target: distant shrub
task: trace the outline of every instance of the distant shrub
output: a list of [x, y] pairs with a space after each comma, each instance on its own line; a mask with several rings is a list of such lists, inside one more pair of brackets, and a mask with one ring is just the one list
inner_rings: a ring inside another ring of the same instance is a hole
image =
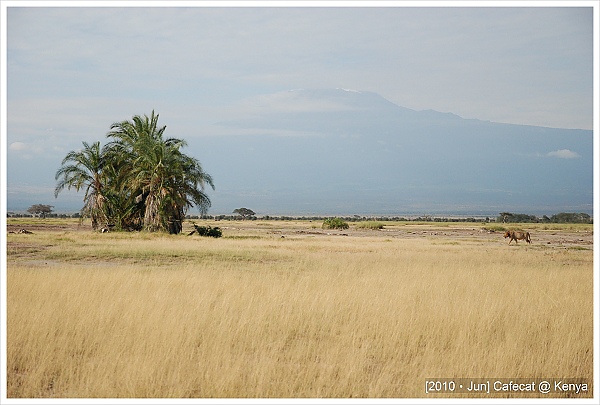
[[593, 219], [589, 214], [583, 213], [560, 213], [551, 216], [549, 220], [554, 223], [578, 223], [593, 224]]
[[364, 221], [366, 222], [361, 222], [356, 225], [357, 228], [366, 229], [376, 230], [380, 230], [384, 228], [384, 224], [382, 222], [376, 221]]
[[518, 214], [504, 212], [506, 213], [500, 213], [500, 217], [497, 217], [496, 222], [501, 223], [536, 223], [540, 222], [539, 218], [534, 215], [522, 214], [516, 213]]
[[520, 214], [515, 214], [506, 212], [502, 212], [495, 222], [510, 223], [558, 223], [579, 224], [577, 223], [589, 224], [593, 224], [593, 219], [589, 214], [583, 213], [566, 213], [564, 212], [550, 216], [545, 215], [541, 218], [539, 218], [534, 215]]
[[222, 232], [219, 227], [203, 226], [199, 226], [194, 224], [193, 226], [200, 236], [213, 237], [217, 238], [222, 237]]
[[329, 218], [324, 220], [322, 227], [324, 229], [348, 229], [349, 227], [348, 223], [343, 220], [340, 218]]

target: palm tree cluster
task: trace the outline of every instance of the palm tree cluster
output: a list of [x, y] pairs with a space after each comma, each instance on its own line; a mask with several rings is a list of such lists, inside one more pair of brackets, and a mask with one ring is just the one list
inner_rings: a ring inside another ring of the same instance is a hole
[[179, 233], [188, 208], [196, 206], [204, 215], [212, 203], [204, 190], [207, 184], [214, 188], [212, 177], [203, 170], [199, 161], [181, 152], [186, 142], [180, 139], [164, 137], [166, 126], [158, 127], [158, 115], [152, 111], [151, 117], [134, 115], [133, 120], [113, 123], [107, 136], [110, 140], [102, 149], [99, 141], [91, 144], [84, 142], [82, 150], [68, 152], [56, 174], [55, 198], [65, 188], [85, 191], [81, 213], [82, 218], [91, 218], [94, 230], [103, 224], [112, 224], [116, 229], [131, 230], [166, 231], [173, 234]]

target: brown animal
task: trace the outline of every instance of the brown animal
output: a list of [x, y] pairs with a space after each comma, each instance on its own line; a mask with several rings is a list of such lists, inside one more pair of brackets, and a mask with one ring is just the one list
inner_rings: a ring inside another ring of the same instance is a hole
[[522, 240], [524, 239], [527, 243], [531, 244], [531, 239], [530, 234], [529, 232], [513, 231], [506, 231], [504, 235], [504, 238], [510, 237], [509, 244], [514, 240], [518, 245], [518, 240]]

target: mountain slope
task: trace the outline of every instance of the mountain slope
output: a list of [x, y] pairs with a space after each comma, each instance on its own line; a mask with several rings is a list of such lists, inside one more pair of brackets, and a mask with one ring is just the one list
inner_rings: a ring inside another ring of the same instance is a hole
[[261, 97], [249, 102], [251, 113], [218, 124], [232, 135], [202, 138], [202, 149], [211, 153], [200, 153], [201, 159], [216, 181], [217, 190], [213, 198], [215, 208], [224, 212], [247, 205], [259, 213], [374, 214], [417, 213], [495, 213], [504, 210], [541, 214], [563, 211], [592, 211], [593, 195], [593, 131], [547, 128], [462, 119], [454, 114], [431, 111], [416, 111], [395, 105], [378, 94], [337, 89], [298, 90]]

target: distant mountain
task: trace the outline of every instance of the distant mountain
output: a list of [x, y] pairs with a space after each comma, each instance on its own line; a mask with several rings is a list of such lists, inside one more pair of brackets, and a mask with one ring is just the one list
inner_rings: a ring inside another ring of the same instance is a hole
[[215, 210], [227, 212], [240, 207], [248, 207], [260, 214], [361, 214], [460, 213], [497, 215], [500, 211], [540, 214], [572, 211], [593, 213], [593, 133], [588, 130], [561, 129], [499, 123], [461, 118], [457, 115], [430, 110], [416, 111], [396, 105], [376, 93], [339, 89], [297, 90], [258, 97], [246, 102], [247, 114], [217, 123], [227, 135], [202, 138], [201, 161], [215, 179], [217, 190], [211, 193]]

